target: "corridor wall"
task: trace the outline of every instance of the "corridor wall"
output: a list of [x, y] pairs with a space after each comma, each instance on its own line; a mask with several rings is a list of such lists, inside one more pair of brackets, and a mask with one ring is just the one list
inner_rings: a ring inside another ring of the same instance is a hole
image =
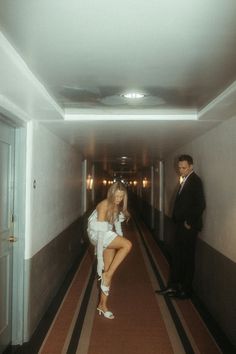
[[165, 212], [168, 218], [171, 216], [171, 203], [174, 191], [178, 182], [178, 177], [174, 169], [174, 162], [180, 154], [185, 153], [189, 154], [193, 156], [195, 170], [202, 179], [205, 192], [207, 206], [204, 215], [204, 227], [199, 237], [197, 248], [196, 263], [196, 273], [194, 285], [195, 290], [202, 301], [206, 304], [208, 309], [232, 342], [236, 345], [236, 304], [235, 300], [236, 290], [236, 239], [235, 235], [236, 223], [236, 191], [234, 178], [236, 174], [236, 116], [222, 123], [169, 155], [165, 162], [165, 171], [166, 183], [165, 194], [166, 205]]
[[76, 150], [49, 131], [41, 123], [30, 121], [27, 127], [27, 148], [26, 215], [25, 262], [25, 302], [24, 306], [25, 318], [25, 330], [24, 341], [28, 340], [34, 331], [56, 293], [65, 276], [78, 256], [81, 249], [81, 234], [80, 230], [81, 206], [81, 156]]

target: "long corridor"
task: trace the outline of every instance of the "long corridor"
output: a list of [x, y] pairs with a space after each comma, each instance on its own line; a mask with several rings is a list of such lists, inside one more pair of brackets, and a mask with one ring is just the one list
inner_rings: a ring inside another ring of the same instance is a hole
[[125, 234], [133, 243], [132, 251], [115, 275], [109, 299], [109, 307], [115, 316], [115, 320], [109, 320], [99, 315], [96, 309], [99, 291], [95, 268], [93, 252], [92, 248], [87, 249], [60, 305], [53, 321], [42, 343], [32, 346], [26, 353], [55, 354], [63, 353], [74, 354], [145, 354], [194, 353], [211, 354], [223, 352], [219, 347], [199, 314], [191, 300], [176, 300], [157, 295], [154, 291], [166, 284], [168, 273], [168, 263], [148, 230], [142, 222], [132, 219], [125, 227]]

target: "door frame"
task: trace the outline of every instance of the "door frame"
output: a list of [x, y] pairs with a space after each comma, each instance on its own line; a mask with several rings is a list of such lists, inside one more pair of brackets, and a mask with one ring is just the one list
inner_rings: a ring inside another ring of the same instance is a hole
[[25, 322], [24, 315], [24, 298], [25, 266], [25, 225], [26, 215], [25, 211], [26, 203], [26, 133], [26, 126], [15, 127], [15, 169], [14, 174], [15, 178], [14, 193], [14, 235], [18, 241], [14, 243], [13, 252], [13, 283], [12, 294], [13, 292], [12, 301], [12, 345], [18, 345], [24, 343], [24, 326]]
[[0, 109], [0, 119], [2, 123], [15, 129], [15, 152], [14, 161], [15, 161], [13, 174], [14, 178], [14, 203], [13, 213], [14, 219], [14, 235], [17, 240], [13, 246], [13, 253], [12, 302], [12, 322], [11, 345], [17, 345], [22, 344], [24, 340], [24, 270], [25, 236], [25, 220], [26, 216], [25, 212], [26, 178], [26, 125], [21, 120], [13, 121], [4, 114], [3, 116]]

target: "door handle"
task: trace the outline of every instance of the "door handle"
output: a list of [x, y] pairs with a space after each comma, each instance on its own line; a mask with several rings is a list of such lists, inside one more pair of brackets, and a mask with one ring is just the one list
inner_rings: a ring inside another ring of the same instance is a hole
[[17, 241], [17, 238], [13, 236], [10, 236], [8, 239], [8, 241], [12, 243]]

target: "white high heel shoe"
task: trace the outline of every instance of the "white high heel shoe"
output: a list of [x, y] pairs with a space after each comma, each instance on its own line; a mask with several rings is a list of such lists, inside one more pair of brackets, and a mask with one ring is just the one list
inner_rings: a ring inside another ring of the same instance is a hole
[[107, 296], [109, 295], [109, 293], [110, 287], [105, 285], [104, 286], [102, 274], [101, 277], [97, 280], [101, 280], [101, 282], [100, 287], [103, 293]]
[[105, 318], [110, 319], [114, 319], [115, 317], [111, 311], [103, 311], [102, 309], [98, 308], [97, 309], [99, 313], [100, 316], [102, 314]]

